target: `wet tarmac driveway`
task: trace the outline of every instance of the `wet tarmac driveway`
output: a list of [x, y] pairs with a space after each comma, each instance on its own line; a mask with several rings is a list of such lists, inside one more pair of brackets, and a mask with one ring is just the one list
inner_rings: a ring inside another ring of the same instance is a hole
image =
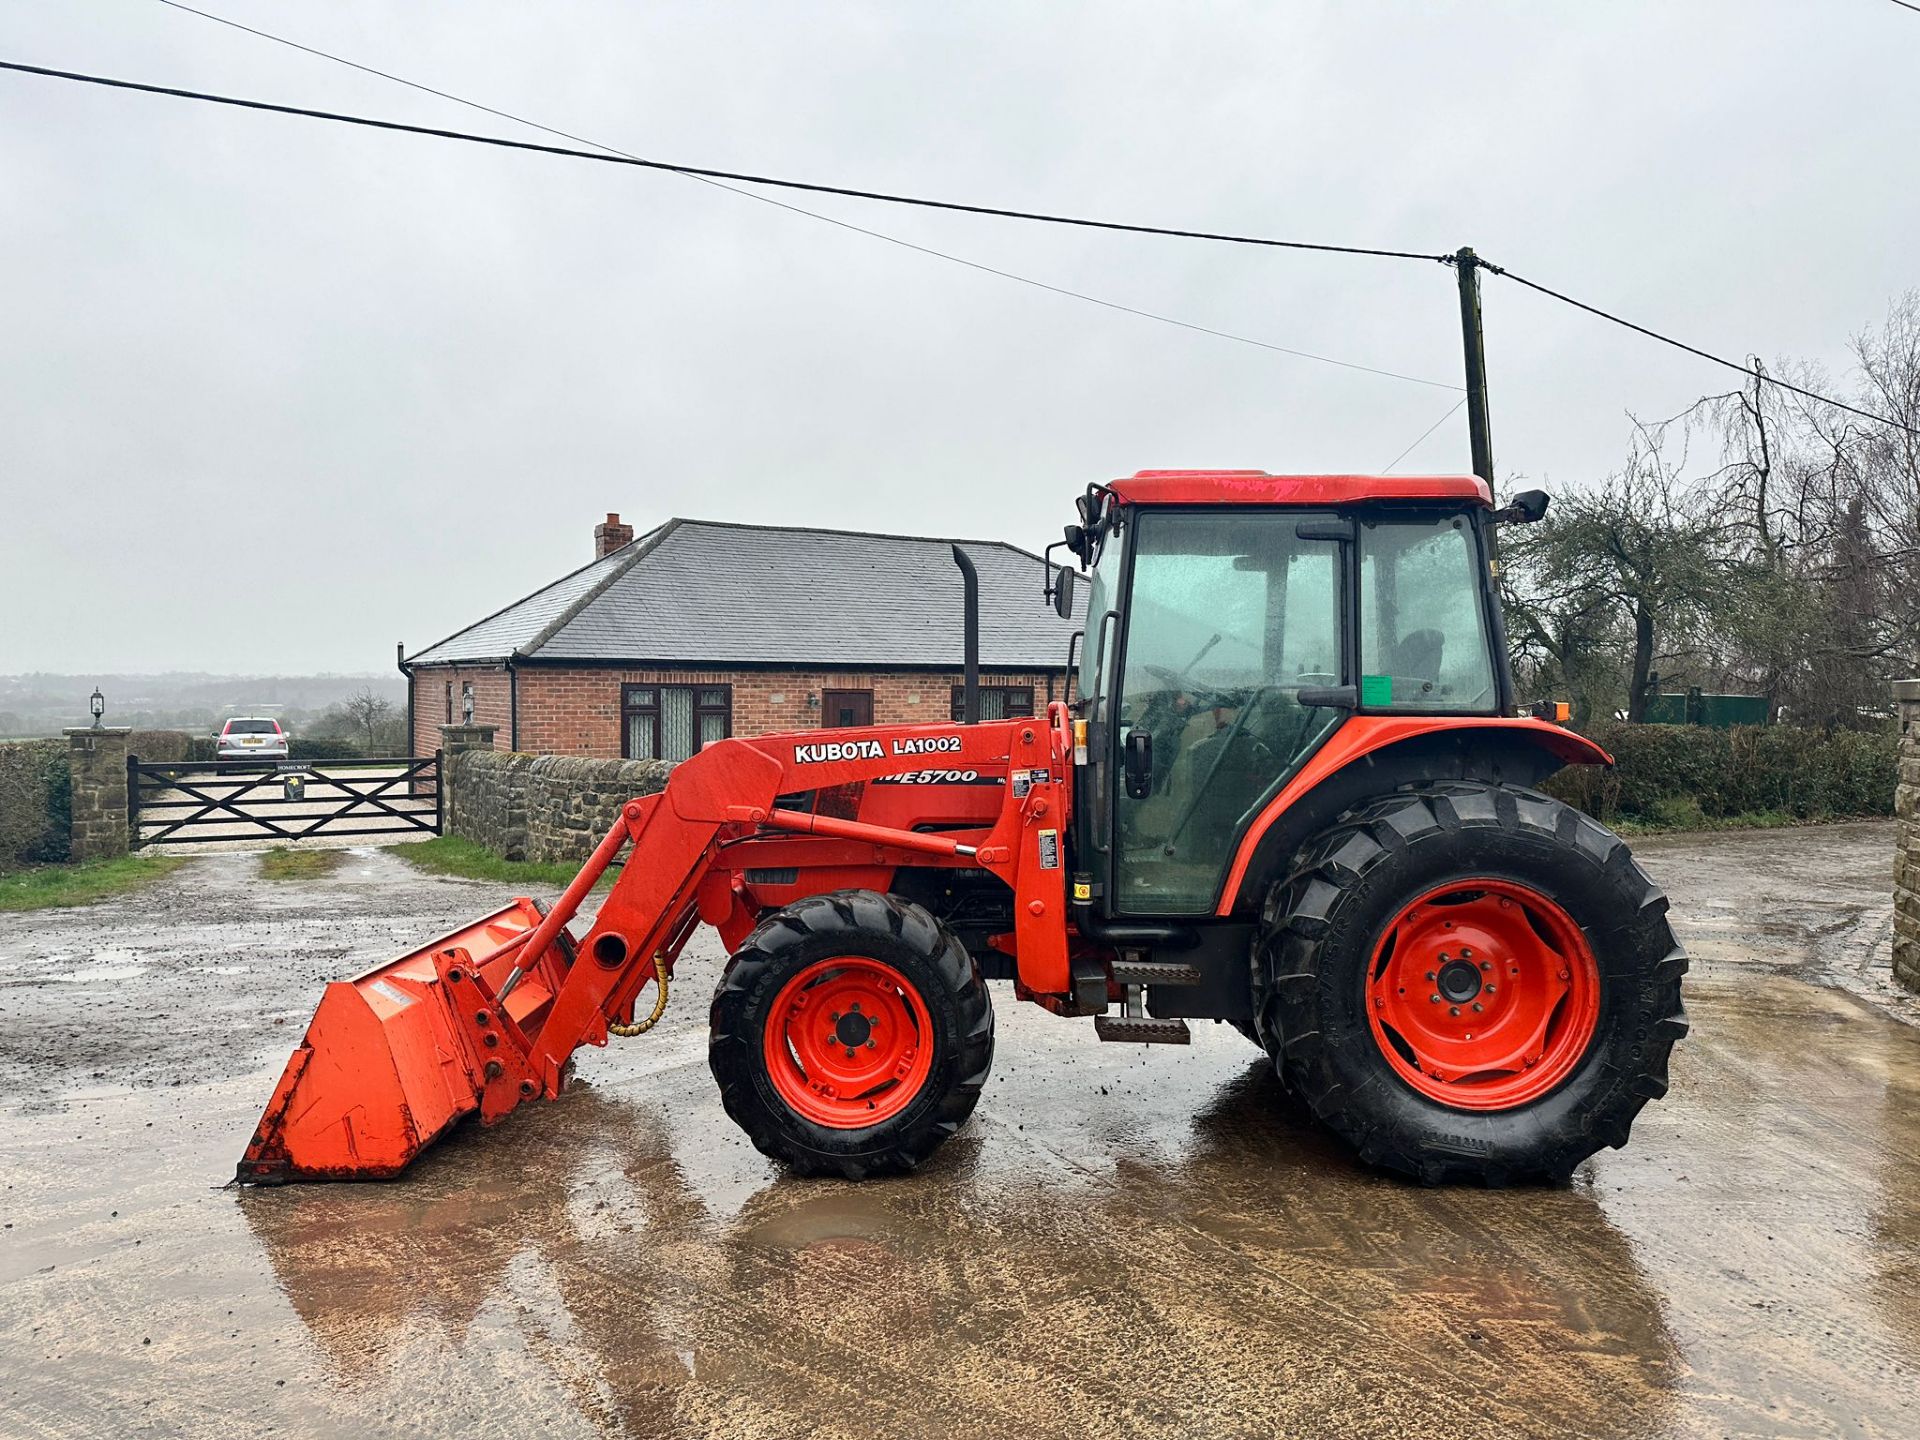
[[1630, 1148], [1597, 1157], [1565, 1190], [1422, 1190], [1366, 1172], [1289, 1109], [1237, 1033], [1205, 1026], [1190, 1051], [1096, 1044], [1088, 1023], [1053, 1019], [1000, 991], [998, 1060], [974, 1121], [916, 1177], [864, 1185], [783, 1179], [723, 1117], [704, 1064], [705, 1008], [720, 956], [710, 943], [683, 964], [676, 1002], [656, 1034], [584, 1055], [570, 1096], [440, 1143], [402, 1183], [236, 1192], [221, 1185], [326, 979], [371, 965], [504, 898], [501, 888], [418, 876], [386, 853], [362, 852], [326, 881], [266, 884], [247, 853], [199, 857], [148, 894], [89, 909], [0, 919], [0, 1436], [1020, 1436], [1580, 1436], [1920, 1435], [1920, 1008], [1885, 982], [1891, 828], [1868, 825], [1642, 842], [1696, 960], [1671, 1097], [1643, 1113]]

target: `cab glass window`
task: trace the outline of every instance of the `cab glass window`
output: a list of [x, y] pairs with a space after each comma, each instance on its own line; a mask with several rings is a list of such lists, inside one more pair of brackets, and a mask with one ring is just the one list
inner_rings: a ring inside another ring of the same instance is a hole
[[1467, 518], [1456, 515], [1364, 522], [1359, 528], [1361, 702], [1364, 709], [1378, 711], [1490, 713], [1497, 707], [1477, 543]]

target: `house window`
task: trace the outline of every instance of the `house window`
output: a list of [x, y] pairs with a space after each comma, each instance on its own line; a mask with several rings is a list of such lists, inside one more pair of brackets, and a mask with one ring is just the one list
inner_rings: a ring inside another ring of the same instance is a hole
[[729, 686], [706, 686], [632, 684], [622, 685], [622, 756], [631, 759], [664, 759], [674, 763], [688, 758], [707, 744], [726, 738], [731, 734], [731, 691]]
[[[1034, 715], [1034, 690], [1032, 686], [1007, 686], [981, 685], [979, 689], [979, 717], [982, 721], [1015, 718], [1028, 718]], [[964, 713], [965, 686], [955, 685], [951, 691], [951, 718], [956, 722], [962, 721]]]

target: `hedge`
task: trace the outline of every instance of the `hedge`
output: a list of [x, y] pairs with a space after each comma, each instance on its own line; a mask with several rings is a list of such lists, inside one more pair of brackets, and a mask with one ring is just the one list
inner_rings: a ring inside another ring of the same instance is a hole
[[63, 738], [0, 743], [0, 871], [24, 865], [65, 860], [69, 855], [71, 778], [67, 743]]
[[[175, 730], [134, 730], [129, 737], [129, 754], [145, 762], [160, 763], [183, 761], [200, 758], [192, 752], [196, 737], [187, 732]], [[209, 759], [211, 755], [211, 740], [205, 742]]]
[[1898, 732], [1890, 725], [1883, 730], [1826, 732], [1785, 726], [1758, 726], [1723, 729], [1682, 725], [1605, 723], [1589, 726], [1586, 733], [1615, 757], [1615, 767], [1569, 766], [1543, 787], [1607, 823], [1620, 819], [1650, 824], [1677, 824], [1762, 816], [1800, 820], [1891, 815], [1898, 776]]

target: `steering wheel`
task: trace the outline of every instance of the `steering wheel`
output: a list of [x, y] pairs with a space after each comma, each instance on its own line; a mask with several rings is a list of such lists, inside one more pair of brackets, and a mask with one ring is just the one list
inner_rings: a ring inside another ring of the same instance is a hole
[[[1166, 837], [1163, 848], [1165, 854], [1174, 855], [1178, 840], [1211, 787], [1212, 782], [1235, 742], [1242, 737], [1248, 721], [1275, 688], [1264, 684], [1254, 688], [1241, 704], [1234, 721], [1219, 741], [1207, 771]], [[1270, 748], [1256, 736], [1246, 736], [1255, 757], [1263, 765], [1277, 761]]]
[[1188, 680], [1188, 671], [1176, 671], [1168, 667], [1143, 663], [1140, 668], [1169, 692], [1189, 694], [1195, 702], [1196, 709], [1209, 709], [1230, 704], [1225, 692], [1194, 684]]

